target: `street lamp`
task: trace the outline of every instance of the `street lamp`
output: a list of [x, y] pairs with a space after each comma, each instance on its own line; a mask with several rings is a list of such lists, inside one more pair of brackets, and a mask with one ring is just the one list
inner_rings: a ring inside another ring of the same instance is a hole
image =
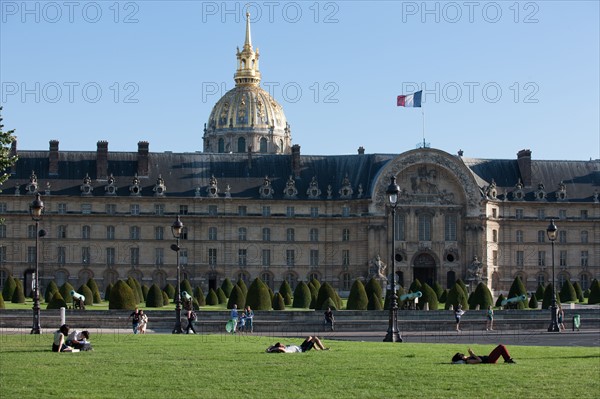
[[39, 229], [39, 223], [44, 208], [44, 204], [39, 193], [36, 193], [36, 198], [30, 203], [29, 210], [31, 217], [35, 222], [35, 269], [33, 293], [33, 298], [34, 302], [33, 307], [33, 324], [31, 334], [41, 334], [40, 319], [40, 308], [39, 285], [39, 238], [45, 236], [45, 231]]
[[395, 215], [400, 189], [396, 182], [396, 178], [392, 175], [390, 179], [391, 181], [386, 192], [391, 210], [392, 224], [392, 255], [391, 272], [392, 280], [390, 285], [392, 293], [391, 296], [389, 322], [387, 333], [383, 341], [386, 342], [402, 342], [398, 327], [397, 313], [398, 311], [398, 297], [396, 292], [395, 255], [395, 243], [396, 239], [395, 222]]
[[557, 237], [558, 231], [553, 218], [546, 230], [548, 238], [551, 242], [552, 248], [552, 289], [551, 312], [551, 322], [548, 328], [548, 332], [560, 332], [557, 320], [556, 288], [555, 275], [554, 244]]
[[172, 332], [174, 334], [182, 334], [181, 317], [181, 291], [180, 284], [181, 286], [180, 273], [180, 266], [179, 251], [180, 249], [179, 242], [183, 228], [183, 224], [180, 219], [179, 214], [171, 227], [171, 229], [173, 236], [176, 240], [176, 244], [171, 245], [171, 249], [176, 252], [177, 258], [177, 281], [175, 301], [176, 303], [176, 317], [175, 326]]

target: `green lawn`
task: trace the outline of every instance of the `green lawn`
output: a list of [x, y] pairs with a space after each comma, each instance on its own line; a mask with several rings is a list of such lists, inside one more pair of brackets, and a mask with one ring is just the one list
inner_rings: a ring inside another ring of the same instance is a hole
[[[597, 398], [600, 391], [600, 348], [512, 346], [508, 348], [518, 364], [474, 365], [451, 365], [448, 360], [456, 351], [466, 351], [465, 345], [326, 341], [331, 351], [290, 354], [266, 354], [263, 349], [275, 341], [299, 344], [301, 340], [287, 338], [221, 335], [138, 335], [109, 333], [90, 337], [95, 349], [91, 352], [53, 354], [50, 350], [52, 335], [0, 335], [0, 391], [5, 398], [164, 398], [168, 397], [211, 398], [443, 398], [455, 397], [484, 398], [532, 398], [536, 397], [571, 398]], [[472, 350], [482, 354], [491, 351], [493, 345], [473, 345]]]

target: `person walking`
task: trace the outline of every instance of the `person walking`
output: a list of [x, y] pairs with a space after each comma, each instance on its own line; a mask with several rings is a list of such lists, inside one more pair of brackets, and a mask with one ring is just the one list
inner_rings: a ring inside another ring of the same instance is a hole
[[193, 324], [197, 317], [197, 316], [193, 308], [193, 302], [192, 300], [188, 300], [187, 302], [186, 300], [187, 321], [186, 334], [196, 334], [196, 332]]
[[132, 325], [133, 333], [136, 334], [139, 332], [139, 329], [138, 329], [140, 321], [140, 314], [137, 306], [134, 311], [134, 312], [131, 313], [129, 317], [130, 318], [132, 319]]
[[458, 304], [456, 308], [454, 313], [455, 317], [456, 327], [456, 331], [458, 332], [462, 331], [460, 329], [460, 323], [462, 315], [464, 315], [465, 312], [462, 309], [462, 305], [460, 304]]
[[494, 314], [492, 306], [490, 304], [486, 313], [486, 331], [493, 331], [493, 322]]
[[333, 331], [334, 331], [334, 316], [332, 311], [330, 307], [328, 307], [326, 311], [324, 313], [324, 323], [326, 327], [329, 326], [330, 330]]

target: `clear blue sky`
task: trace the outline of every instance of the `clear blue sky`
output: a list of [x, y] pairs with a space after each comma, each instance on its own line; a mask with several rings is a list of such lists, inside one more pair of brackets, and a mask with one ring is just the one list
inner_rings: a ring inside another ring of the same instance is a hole
[[[519, 149], [530, 148], [534, 159], [561, 159], [584, 160], [600, 158], [599, 1], [397, 2], [305, 2], [117, 1], [29, 2], [0, 0], [0, 92], [5, 128], [16, 128], [20, 149], [48, 150], [48, 140], [59, 139], [61, 150], [95, 151], [97, 140], [108, 140], [110, 151], [136, 151], [138, 140], [150, 141], [150, 151], [202, 151], [203, 126], [220, 95], [233, 87], [236, 46], [243, 46], [246, 3], [252, 15], [252, 42], [259, 50], [263, 85], [283, 107], [292, 129], [293, 144], [301, 144], [303, 154], [354, 154], [360, 145], [369, 153], [398, 153], [415, 148], [423, 139], [422, 110], [425, 117], [425, 140], [435, 147], [455, 154], [461, 148], [467, 157], [514, 159]], [[396, 108], [396, 95], [424, 89], [423, 108]]]

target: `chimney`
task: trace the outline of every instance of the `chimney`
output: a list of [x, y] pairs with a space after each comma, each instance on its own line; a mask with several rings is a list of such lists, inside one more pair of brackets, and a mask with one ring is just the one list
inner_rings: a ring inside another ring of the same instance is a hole
[[108, 142], [102, 140], [97, 142], [97, 148], [96, 171], [96, 180], [106, 180], [108, 175]]
[[139, 141], [138, 144], [137, 170], [138, 177], [147, 177], [149, 172], [149, 143], [146, 141]]
[[59, 140], [49, 140], [49, 176], [58, 176], [59, 151]]
[[292, 171], [296, 179], [300, 177], [300, 170], [301, 166], [300, 157], [300, 145], [296, 145], [298, 144], [292, 146]]
[[365, 148], [362, 146], [361, 145], [358, 149], [358, 154], [360, 155], [364, 155], [365, 153]]
[[527, 149], [523, 149], [517, 153], [517, 159], [522, 182], [524, 186], [531, 186], [532, 182], [531, 154], [531, 150]]

